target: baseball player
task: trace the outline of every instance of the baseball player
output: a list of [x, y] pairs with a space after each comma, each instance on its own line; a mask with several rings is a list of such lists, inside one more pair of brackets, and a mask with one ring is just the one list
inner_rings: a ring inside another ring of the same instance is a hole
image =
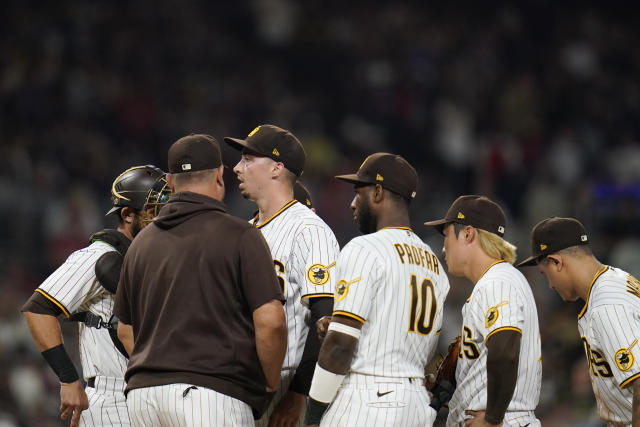
[[125, 377], [128, 412], [133, 426], [253, 426], [255, 417], [264, 412], [278, 384], [286, 347], [286, 321], [283, 306], [284, 298], [274, 270], [269, 248], [261, 233], [245, 221], [228, 214], [222, 201], [225, 191], [221, 151], [217, 139], [205, 134], [191, 134], [177, 140], [169, 147], [167, 180], [174, 193], [155, 220], [133, 242], [124, 260], [114, 310], [119, 318], [118, 335], [132, 353]]
[[253, 130], [246, 139], [225, 138], [226, 142], [242, 152], [241, 159], [233, 169], [240, 182], [239, 186], [243, 196], [255, 202], [258, 207], [258, 215], [251, 220], [252, 224], [261, 231], [270, 247], [276, 273], [280, 281], [286, 300], [285, 307], [288, 331], [288, 347], [281, 375], [281, 382], [272, 404], [256, 425], [301, 425], [307, 396], [320, 345], [315, 329], [309, 334], [309, 325], [314, 325], [319, 318], [331, 313], [333, 303], [334, 275], [339, 246], [331, 228], [309, 208], [305, 198], [305, 203], [298, 203], [294, 197], [294, 185], [303, 170], [306, 156], [300, 141], [290, 132], [272, 125], [262, 125]]
[[336, 271], [337, 283], [332, 321], [323, 342], [310, 391], [305, 421], [309, 425], [344, 426], [432, 426], [437, 412], [429, 406], [430, 399], [423, 384], [425, 365], [435, 351], [443, 315], [443, 304], [450, 288], [447, 276], [435, 254], [410, 228], [409, 205], [416, 193], [418, 178], [412, 166], [402, 156], [386, 153], [376, 153], [366, 158], [357, 173], [335, 177], [355, 185], [355, 196], [350, 205], [363, 236], [354, 238], [341, 250]]
[[497, 204], [483, 196], [467, 195], [455, 200], [443, 219], [424, 223], [434, 227], [444, 234], [444, 253], [450, 275], [466, 277], [475, 285], [462, 310], [461, 349], [456, 369], [456, 389], [449, 403], [448, 426], [485, 426], [489, 425], [520, 426], [540, 426], [534, 412], [538, 402], [541, 384], [541, 347], [536, 305], [530, 286], [524, 277], [512, 264], [515, 260], [515, 247], [503, 239], [506, 223], [503, 211]]
[[640, 281], [625, 271], [600, 263], [592, 253], [588, 235], [583, 225], [577, 219], [552, 217], [539, 222], [531, 232], [532, 256], [520, 263], [519, 267], [537, 265], [550, 284], [565, 301], [585, 300], [585, 304], [578, 316], [578, 327], [586, 355], [593, 388], [597, 403], [599, 416], [607, 425], [640, 427], [640, 364], [637, 359], [640, 355]]
[[[117, 229], [107, 229], [93, 234], [89, 246], [70, 255], [67, 260], [38, 287], [22, 309], [38, 349], [60, 379], [61, 415], [64, 420], [72, 414], [71, 425], [100, 426], [130, 425], [123, 390], [128, 355], [117, 338], [115, 328], [117, 321], [113, 315], [114, 298], [123, 257], [131, 241], [156, 213], [158, 208], [168, 200], [169, 190], [162, 170], [150, 165], [130, 168], [116, 178], [111, 189], [113, 207], [107, 215], [116, 214], [120, 220]], [[81, 365], [87, 388], [83, 389], [76, 370], [71, 361], [63, 344], [60, 328], [56, 317], [61, 314], [79, 323], [79, 340]]]

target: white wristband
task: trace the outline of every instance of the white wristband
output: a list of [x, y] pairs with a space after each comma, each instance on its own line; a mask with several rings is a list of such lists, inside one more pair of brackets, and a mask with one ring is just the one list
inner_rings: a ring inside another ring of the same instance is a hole
[[359, 340], [361, 334], [361, 330], [338, 322], [331, 322], [329, 326], [327, 331], [334, 331], [349, 335]]
[[344, 379], [345, 375], [339, 375], [324, 369], [317, 364], [316, 365], [314, 374], [308, 396], [321, 403], [328, 403], [332, 402], [336, 395], [338, 390]]

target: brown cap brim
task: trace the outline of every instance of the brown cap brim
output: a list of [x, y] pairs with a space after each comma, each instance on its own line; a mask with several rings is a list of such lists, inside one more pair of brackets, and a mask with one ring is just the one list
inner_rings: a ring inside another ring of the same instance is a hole
[[240, 151], [244, 148], [248, 148], [245, 140], [228, 137], [224, 137], [223, 140], [233, 148], [239, 151]]
[[[268, 157], [276, 161], [281, 161], [276, 159], [270, 154], [259, 151], [253, 146], [249, 144], [246, 140], [239, 139], [227, 137], [224, 137], [224, 141], [228, 143], [231, 147], [239, 151], [241, 151], [244, 149], [250, 150], [251, 152], [260, 156]], [[295, 174], [298, 175], [300, 174]]]
[[445, 225], [452, 222], [451, 220], [445, 219], [441, 219], [439, 220], [429, 221], [424, 223], [424, 225], [434, 227], [441, 234], [443, 234], [443, 230]]
[[530, 257], [515, 265], [519, 268], [522, 267], [524, 267], [535, 266], [537, 262], [537, 258], [539, 257], [533, 256]]
[[335, 178], [343, 181], [355, 184], [375, 184], [368, 181], [363, 180], [359, 178], [357, 174], [348, 174], [346, 175], [341, 175], [335, 176]]

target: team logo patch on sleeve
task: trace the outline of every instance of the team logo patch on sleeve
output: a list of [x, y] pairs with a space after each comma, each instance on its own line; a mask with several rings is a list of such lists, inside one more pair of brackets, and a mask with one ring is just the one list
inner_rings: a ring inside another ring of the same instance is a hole
[[628, 292], [637, 297], [640, 298], [640, 281], [633, 276], [628, 274], [627, 279], [627, 292]]
[[330, 264], [326, 266], [318, 263], [311, 265], [307, 271], [307, 277], [310, 282], [315, 285], [318, 286], [324, 285], [329, 279], [330, 277], [329, 269], [336, 265], [336, 260]]
[[342, 280], [340, 280], [337, 284], [336, 289], [336, 293], [334, 297], [335, 301], [340, 301], [344, 299], [347, 295], [348, 294], [350, 285], [360, 281], [362, 277], [358, 277], [350, 281]]
[[636, 338], [629, 347], [620, 349], [615, 353], [615, 360], [616, 364], [621, 371], [628, 371], [633, 365], [635, 360], [633, 354], [631, 350], [637, 343], [639, 339]]
[[508, 301], [504, 301], [492, 307], [490, 307], [485, 316], [485, 326], [486, 328], [490, 328], [496, 322], [499, 317], [499, 312], [498, 308], [509, 303]]

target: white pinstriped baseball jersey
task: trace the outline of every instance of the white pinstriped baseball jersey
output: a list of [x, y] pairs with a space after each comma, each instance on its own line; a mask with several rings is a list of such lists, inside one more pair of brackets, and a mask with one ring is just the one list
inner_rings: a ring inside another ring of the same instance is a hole
[[[104, 322], [108, 321], [112, 314], [115, 296], [103, 288], [95, 277], [95, 265], [97, 261], [105, 252], [114, 251], [113, 247], [101, 241], [97, 241], [86, 247], [71, 254], [64, 263], [41, 284], [36, 291], [42, 294], [61, 308], [66, 316], [78, 310], [89, 311], [101, 317]], [[81, 363], [85, 379], [96, 376], [123, 377], [126, 370], [127, 360], [114, 346], [107, 329], [99, 329], [86, 327], [83, 323], [79, 323], [79, 338]]]
[[538, 403], [541, 385], [541, 344], [536, 304], [530, 286], [522, 274], [512, 265], [503, 261], [498, 261], [487, 268], [480, 280], [476, 283], [470, 297], [462, 308], [462, 337], [461, 350], [456, 369], [456, 389], [449, 403], [448, 426], [457, 425], [465, 421], [465, 410], [485, 410], [487, 398], [487, 374], [486, 370], [487, 354], [486, 342], [491, 335], [502, 330], [512, 330], [522, 334], [516, 387], [511, 401], [508, 406], [505, 421], [509, 419], [509, 412], [522, 412], [533, 411]]
[[[95, 277], [95, 263], [107, 251], [114, 251], [113, 247], [101, 241], [96, 241], [90, 245], [71, 254], [64, 263], [35, 290], [60, 307], [67, 317], [76, 310], [89, 311], [101, 317], [104, 322], [108, 321], [113, 313], [115, 296], [103, 288]], [[121, 379], [120, 383], [111, 380], [110, 391], [105, 386], [103, 391], [109, 393], [114, 392], [122, 395], [122, 399], [110, 403], [99, 402], [98, 390], [88, 390], [88, 396], [91, 400], [89, 409], [81, 413], [81, 425], [130, 425], [126, 410], [126, 406], [122, 392], [124, 385], [123, 380], [128, 361], [115, 347], [107, 329], [86, 327], [83, 323], [79, 323], [79, 343], [81, 364], [85, 380], [92, 377], [105, 377]]]
[[286, 301], [284, 306], [288, 330], [288, 347], [282, 369], [296, 369], [302, 356], [309, 328], [305, 321], [309, 311], [306, 299], [317, 297], [333, 297], [335, 264], [339, 251], [339, 246], [333, 232], [321, 218], [302, 204], [294, 200], [287, 204], [268, 220], [256, 225], [262, 233], [269, 246], [274, 259], [275, 271], [283, 287]]
[[356, 237], [343, 248], [338, 261], [337, 284], [334, 307], [334, 313], [350, 317], [363, 322], [361, 337], [349, 372], [386, 377], [424, 378], [424, 367], [435, 351], [443, 314], [443, 305], [449, 290], [449, 283], [445, 272], [431, 248], [407, 227], [388, 227], [371, 234]]
[[625, 271], [611, 267], [604, 267], [596, 276], [591, 284], [587, 300], [579, 316], [578, 327], [585, 350], [593, 388], [597, 401], [599, 416], [604, 422], [631, 425], [632, 419], [632, 401], [633, 393], [630, 384], [640, 379], [640, 282]]

